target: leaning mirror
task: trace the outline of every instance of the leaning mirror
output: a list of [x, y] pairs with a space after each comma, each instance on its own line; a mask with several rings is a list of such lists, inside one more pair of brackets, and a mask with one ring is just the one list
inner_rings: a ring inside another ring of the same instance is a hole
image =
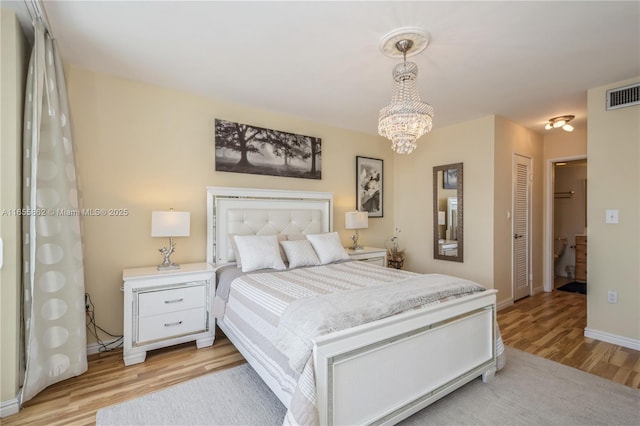
[[434, 242], [434, 259], [463, 262], [463, 163], [457, 163], [433, 167], [433, 216], [434, 230], [433, 234]]

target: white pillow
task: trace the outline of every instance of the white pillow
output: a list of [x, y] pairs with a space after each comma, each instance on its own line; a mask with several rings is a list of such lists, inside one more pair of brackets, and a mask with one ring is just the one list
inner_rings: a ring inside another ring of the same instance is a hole
[[236, 243], [239, 255], [242, 261], [242, 271], [247, 272], [269, 268], [283, 271], [286, 267], [281, 257], [278, 241], [276, 235], [262, 236], [251, 235], [245, 236], [236, 235], [234, 238]]
[[[240, 252], [239, 252], [235, 238], [237, 235], [233, 234], [229, 234], [229, 238], [234, 255], [236, 263], [238, 269], [242, 267], [242, 261]], [[287, 236], [284, 234], [278, 234], [276, 235], [278, 242], [286, 240]], [[280, 255], [284, 262], [287, 262], [285, 251], [280, 247]]]
[[280, 243], [284, 250], [289, 263], [289, 268], [294, 268], [302, 266], [313, 266], [318, 265], [320, 261], [310, 242], [306, 239], [302, 240], [282, 241]]
[[314, 249], [320, 260], [320, 264], [326, 264], [341, 260], [347, 260], [351, 258], [343, 247], [337, 232], [331, 232], [333, 233], [315, 234], [308, 234], [307, 237]]
[[228, 236], [230, 243], [231, 248], [234, 254], [235, 261], [238, 268], [241, 268], [241, 259], [240, 254], [238, 250], [237, 244], [235, 240], [236, 235], [232, 234], [228, 235]]

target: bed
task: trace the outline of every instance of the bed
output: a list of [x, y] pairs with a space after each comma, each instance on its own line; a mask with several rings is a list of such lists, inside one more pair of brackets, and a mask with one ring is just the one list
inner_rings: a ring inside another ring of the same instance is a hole
[[[216, 267], [217, 285], [212, 310], [219, 327], [288, 409], [284, 423], [314, 425], [395, 424], [479, 376], [489, 381], [503, 362], [502, 345], [496, 323], [496, 291], [459, 278], [432, 274], [417, 274], [350, 260], [322, 246], [333, 238], [333, 194], [324, 192], [269, 190], [239, 188], [209, 187], [207, 191], [207, 261]], [[264, 242], [272, 250], [286, 248], [291, 268], [282, 269], [275, 256], [247, 255]], [[323, 265], [307, 266], [299, 260], [310, 244]]]

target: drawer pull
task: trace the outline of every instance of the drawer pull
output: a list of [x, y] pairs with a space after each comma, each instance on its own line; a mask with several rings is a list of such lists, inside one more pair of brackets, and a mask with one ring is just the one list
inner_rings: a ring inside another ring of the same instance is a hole
[[184, 322], [182, 321], [176, 321], [178, 322], [169, 323], [165, 323], [164, 326], [167, 327], [177, 326], [182, 324]]
[[178, 303], [183, 301], [185, 299], [181, 298], [177, 298], [179, 299], [169, 300], [165, 300], [164, 302], [165, 304]]

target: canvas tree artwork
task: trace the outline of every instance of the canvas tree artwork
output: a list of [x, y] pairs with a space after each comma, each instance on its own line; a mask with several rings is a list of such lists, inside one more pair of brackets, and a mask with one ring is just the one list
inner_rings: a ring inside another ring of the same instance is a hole
[[321, 179], [321, 139], [316, 137], [301, 135], [218, 119], [215, 119], [215, 170], [219, 171], [314, 179]]

